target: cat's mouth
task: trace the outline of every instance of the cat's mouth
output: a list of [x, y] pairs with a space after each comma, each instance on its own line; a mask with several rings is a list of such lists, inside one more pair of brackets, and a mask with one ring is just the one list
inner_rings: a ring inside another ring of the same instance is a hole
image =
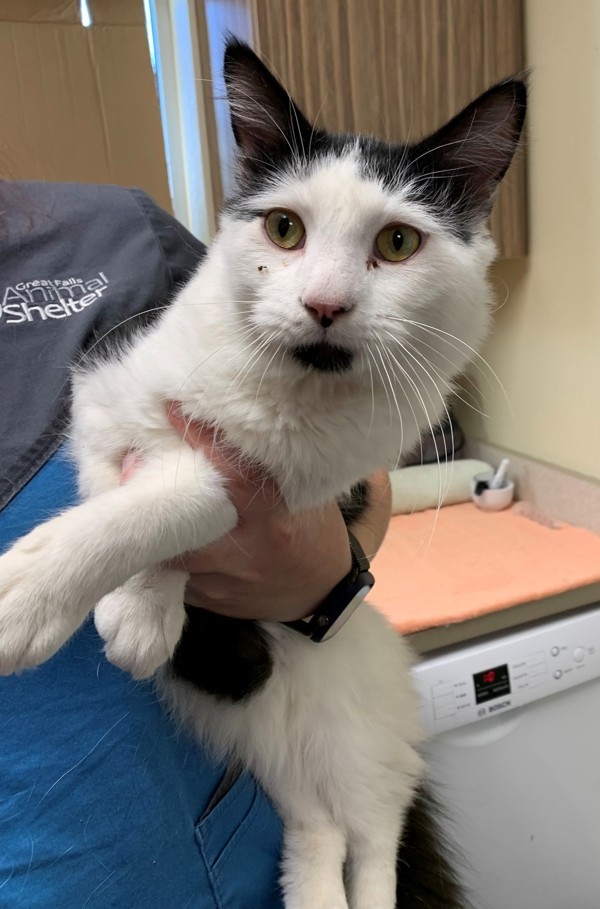
[[321, 372], [345, 372], [349, 370], [352, 364], [354, 356], [353, 352], [345, 348], [324, 342], [308, 344], [295, 347], [290, 350], [291, 357], [306, 368], [313, 368]]

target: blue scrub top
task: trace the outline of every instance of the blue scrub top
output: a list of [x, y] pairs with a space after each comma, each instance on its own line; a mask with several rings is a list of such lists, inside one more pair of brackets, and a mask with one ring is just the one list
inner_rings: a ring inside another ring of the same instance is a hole
[[[277, 881], [282, 825], [263, 792], [248, 774], [241, 774], [223, 794], [221, 784], [226, 769], [176, 727], [161, 708], [150, 683], [137, 682], [107, 662], [91, 619], [55, 657], [40, 667], [0, 681], [0, 909], [242, 909], [283, 909]], [[20, 444], [29, 479], [1, 472], [10, 482], [8, 502], [0, 512], [0, 552], [37, 524], [77, 500], [73, 466], [46, 434], [35, 437], [21, 418]], [[44, 385], [39, 358], [30, 358], [26, 369], [38, 371], [38, 386]], [[0, 310], [0, 332], [8, 327], [12, 344], [20, 323], [8, 326]], [[163, 212], [162, 220], [172, 229], [173, 220]], [[61, 199], [61, 188], [53, 187], [54, 199]], [[40, 409], [37, 418], [40, 429], [44, 411]], [[160, 222], [160, 209], [152, 214]]]

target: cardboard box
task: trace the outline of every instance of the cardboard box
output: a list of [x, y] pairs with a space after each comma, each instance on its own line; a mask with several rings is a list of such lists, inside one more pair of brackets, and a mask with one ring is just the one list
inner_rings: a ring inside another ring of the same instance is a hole
[[149, 55], [142, 0], [88, 0], [93, 25], [83, 28], [78, 0], [0, 0], [0, 175], [5, 178], [110, 183], [144, 188], [164, 207], [171, 210], [171, 204], [158, 99]]

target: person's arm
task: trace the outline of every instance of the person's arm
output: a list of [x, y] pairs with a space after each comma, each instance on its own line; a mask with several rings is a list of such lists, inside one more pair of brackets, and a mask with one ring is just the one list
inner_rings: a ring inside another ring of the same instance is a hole
[[[174, 412], [170, 415], [172, 424], [192, 447], [201, 448], [227, 478], [230, 495], [240, 517], [238, 525], [230, 535], [198, 553], [188, 554], [179, 561], [191, 574], [186, 594], [186, 602], [231, 617], [277, 621], [290, 621], [308, 616], [352, 567], [347, 531], [337, 504], [333, 503], [322, 508], [293, 516], [282, 501], [274, 483], [254, 467], [240, 470], [239, 457], [216, 444], [213, 431], [198, 424], [188, 424]], [[368, 556], [374, 555], [383, 541], [390, 517], [391, 497], [387, 472], [381, 471], [369, 479], [368, 503], [363, 515], [350, 527]]]

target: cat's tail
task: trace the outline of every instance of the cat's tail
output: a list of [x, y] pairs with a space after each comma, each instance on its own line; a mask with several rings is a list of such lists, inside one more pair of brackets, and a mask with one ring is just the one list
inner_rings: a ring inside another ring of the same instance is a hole
[[408, 814], [397, 859], [397, 889], [396, 906], [411, 909], [474, 909], [468, 898], [460, 881], [459, 865], [460, 861], [455, 850], [444, 836], [439, 820], [443, 811], [433, 793], [425, 786], [418, 790]]

